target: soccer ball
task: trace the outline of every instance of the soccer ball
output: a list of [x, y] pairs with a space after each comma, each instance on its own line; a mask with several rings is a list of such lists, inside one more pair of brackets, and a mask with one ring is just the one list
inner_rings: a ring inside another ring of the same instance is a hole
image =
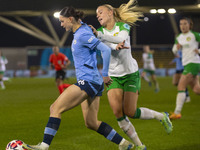
[[19, 140], [13, 140], [7, 144], [6, 149], [7, 150], [26, 150], [23, 146], [23, 141]]

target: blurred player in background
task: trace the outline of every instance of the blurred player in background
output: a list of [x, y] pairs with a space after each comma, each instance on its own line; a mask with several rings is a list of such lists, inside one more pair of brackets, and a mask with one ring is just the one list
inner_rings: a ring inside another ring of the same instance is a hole
[[[133, 144], [129, 142], [122, 137], [110, 126], [104, 122], [98, 120], [98, 112], [99, 108], [100, 98], [104, 89], [104, 82], [108, 87], [112, 82], [111, 78], [108, 75], [108, 70], [111, 52], [110, 48], [101, 42], [96, 38], [92, 32], [91, 28], [86, 24], [80, 21], [83, 16], [83, 12], [77, 10], [72, 7], [66, 7], [61, 10], [59, 19], [63, 28], [67, 31], [73, 31], [74, 37], [71, 47], [75, 66], [76, 72], [77, 82], [66, 89], [57, 99], [51, 106], [50, 111], [50, 117], [47, 125], [45, 129], [43, 141], [41, 144], [33, 146], [23, 145], [29, 150], [48, 150], [49, 146], [55, 135], [60, 125], [62, 113], [71, 109], [81, 104], [82, 111], [85, 124], [88, 128], [93, 130], [102, 135], [109, 140], [119, 145], [119, 150], [128, 150], [133, 148]], [[102, 71], [103, 79], [100, 74], [97, 67], [96, 53], [96, 49], [102, 51], [103, 61], [103, 67]]]
[[[179, 81], [182, 73], [184, 69], [183, 65], [182, 64], [182, 51], [180, 50], [176, 52], [178, 53], [176, 55], [175, 53], [175, 58], [169, 63], [171, 64], [176, 63], [176, 72], [173, 76], [172, 84], [176, 86], [178, 86]], [[186, 88], [185, 94], [186, 92], [186, 97], [185, 101], [186, 103], [191, 101], [189, 94], [188, 88]]]
[[150, 50], [150, 49], [149, 45], [145, 45], [144, 47], [143, 45], [143, 50], [144, 52], [142, 56], [143, 64], [143, 71], [141, 75], [142, 78], [149, 83], [149, 86], [151, 86], [151, 82], [147, 75], [147, 73], [149, 73], [153, 82], [155, 86], [155, 91], [156, 93], [159, 92], [160, 88], [159, 90], [159, 84], [156, 78], [155, 71], [156, 67], [155, 69], [154, 59], [153, 56], [154, 50]]
[[59, 48], [58, 46], [54, 46], [52, 49], [54, 53], [50, 55], [50, 56], [49, 60], [51, 64], [51, 68], [54, 68], [56, 71], [56, 86], [58, 87], [60, 94], [64, 91], [64, 89], [69, 87], [71, 85], [69, 84], [63, 83], [63, 82], [65, 78], [66, 73], [65, 70], [69, 66], [71, 62], [70, 61], [63, 53], [59, 52]]
[[180, 119], [181, 117], [181, 112], [186, 98], [186, 94], [185, 92], [188, 85], [190, 85], [191, 89], [197, 94], [200, 94], [200, 86], [198, 73], [200, 72], [200, 57], [199, 55], [200, 51], [198, 48], [200, 40], [200, 33], [195, 32], [191, 30], [193, 26], [193, 23], [191, 19], [187, 18], [181, 18], [179, 24], [181, 32], [176, 38], [175, 43], [172, 49], [172, 51], [176, 54], [181, 48], [182, 54], [182, 63], [184, 67], [184, 69], [179, 81], [178, 86], [178, 93], [176, 99], [176, 105], [174, 113], [171, 114], [170, 119]]
[[2, 91], [3, 90], [7, 88], [5, 87], [3, 79], [4, 73], [6, 70], [6, 65], [8, 62], [7, 58], [4, 56], [3, 55], [1, 51], [0, 52], [0, 83]]
[[110, 105], [117, 120], [119, 126], [134, 143], [136, 146], [136, 150], [145, 150], [146, 146], [141, 142], [133, 125], [129, 120], [128, 117], [132, 118], [149, 119], [156, 119], [160, 121], [164, 126], [169, 134], [172, 130], [172, 125], [168, 117], [168, 114], [154, 111], [147, 108], [137, 108], [138, 95], [140, 90], [140, 77], [138, 65], [136, 61], [132, 56], [131, 51], [130, 38], [129, 34], [130, 30], [130, 26], [128, 25], [133, 25], [139, 18], [142, 14], [138, 12], [135, 12], [135, 0], [130, 0], [127, 4], [123, 4], [118, 8], [114, 8], [110, 5], [107, 4], [99, 6], [96, 11], [97, 13], [97, 18], [99, 22], [102, 26], [97, 30], [92, 26], [93, 31], [98, 38], [112, 49], [109, 70], [109, 75], [113, 81], [111, 85], [107, 89], [107, 94], [109, 101]]

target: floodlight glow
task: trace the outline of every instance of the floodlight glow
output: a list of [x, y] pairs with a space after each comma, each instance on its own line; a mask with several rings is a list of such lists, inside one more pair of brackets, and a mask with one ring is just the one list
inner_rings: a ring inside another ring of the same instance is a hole
[[168, 11], [168, 13], [173, 14], [177, 13], [175, 12], [177, 11], [173, 8], [169, 8]]
[[200, 8], [200, 4], [198, 4], [197, 7]]
[[55, 12], [54, 15], [55, 18], [59, 18], [60, 14], [60, 12]]
[[162, 14], [166, 13], [166, 10], [164, 9], [158, 9], [158, 13]]
[[155, 14], [157, 13], [157, 10], [156, 9], [152, 9], [151, 8], [150, 13]]

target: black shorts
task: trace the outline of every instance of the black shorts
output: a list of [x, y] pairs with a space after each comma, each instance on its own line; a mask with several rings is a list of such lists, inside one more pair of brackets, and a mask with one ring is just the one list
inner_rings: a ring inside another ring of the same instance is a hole
[[74, 84], [77, 85], [79, 88], [80, 86], [80, 89], [85, 91], [88, 95], [89, 97], [93, 98], [97, 96], [102, 96], [102, 92], [104, 91], [104, 83], [103, 83], [100, 85], [85, 81], [86, 80], [80, 80], [76, 83]]
[[176, 70], [177, 75], [178, 74], [181, 74], [183, 72], [183, 68], [182, 70]]
[[63, 70], [60, 70], [56, 71], [56, 79], [59, 79], [64, 80], [65, 78], [66, 72]]

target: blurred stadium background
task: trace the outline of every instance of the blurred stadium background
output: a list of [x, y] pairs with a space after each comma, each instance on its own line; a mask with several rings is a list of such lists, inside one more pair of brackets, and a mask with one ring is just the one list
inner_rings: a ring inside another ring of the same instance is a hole
[[[16, 76], [35, 76], [39, 75], [46, 76], [52, 76], [53, 72], [48, 70], [48, 58], [51, 53], [51, 46], [58, 45], [63, 48], [61, 51], [67, 55], [72, 62], [74, 61], [71, 55], [70, 45], [72, 40], [72, 33], [67, 33], [60, 26], [59, 20], [53, 16], [54, 12], [61, 10], [64, 6], [71, 5], [84, 11], [86, 16], [83, 21], [94, 26], [94, 27], [98, 28], [99, 24], [96, 18], [95, 11], [98, 5], [106, 3], [113, 5], [115, 7], [119, 7], [121, 3], [127, 3], [128, 0], [119, 1], [113, 0], [90, 1], [88, 0], [59, 0], [55, 1], [51, 0], [45, 1], [36, 0], [32, 1], [28, 0], [23, 0], [11, 1], [1, 1], [0, 10], [0, 48], [9, 61], [7, 65], [7, 70], [5, 76], [13, 77]], [[171, 51], [172, 46], [174, 42], [175, 37], [179, 32], [178, 20], [183, 16], [190, 17], [194, 23], [194, 31], [200, 32], [200, 0], [194, 0], [138, 0], [138, 6], [137, 10], [144, 12], [144, 17], [142, 22], [138, 22], [132, 29], [131, 32], [132, 50], [134, 58], [138, 61], [140, 69], [142, 66], [141, 58], [142, 52], [142, 45], [149, 44], [151, 48], [155, 50], [155, 64], [158, 69], [156, 73], [159, 76], [173, 75], [175, 65], [168, 65], [174, 56]], [[149, 13], [153, 9], [157, 10], [159, 9], [163, 9], [167, 12], [159, 13]], [[74, 76], [73, 68], [73, 62], [70, 66], [71, 71], [68, 72], [68, 76]], [[176, 12], [171, 14], [167, 11], [171, 8], [175, 8]], [[98, 58], [99, 63], [101, 64], [101, 58]]]

